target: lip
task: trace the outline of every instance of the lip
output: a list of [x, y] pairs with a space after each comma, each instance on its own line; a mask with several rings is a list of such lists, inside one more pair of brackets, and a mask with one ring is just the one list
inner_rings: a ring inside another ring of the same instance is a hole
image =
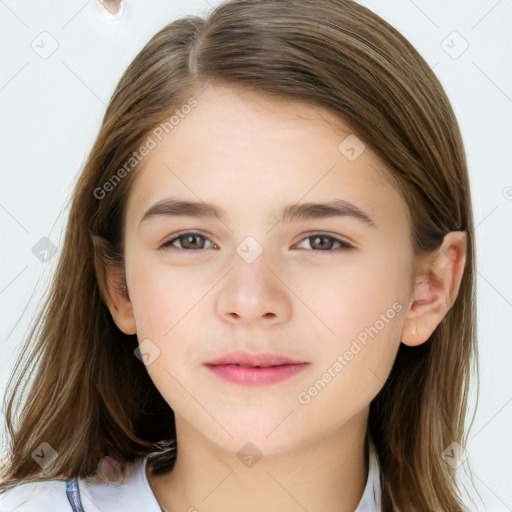
[[295, 360], [289, 357], [275, 353], [267, 352], [257, 354], [253, 354], [241, 351], [234, 351], [225, 354], [213, 360], [209, 361], [204, 364], [211, 365], [217, 365], [236, 364], [247, 367], [266, 367], [278, 365], [291, 364], [289, 365], [303, 363], [303, 361]]
[[205, 366], [216, 375], [226, 381], [239, 384], [253, 386], [274, 384], [290, 378], [305, 369], [310, 363], [292, 359], [286, 356], [269, 352], [257, 354], [254, 354], [238, 351], [236, 352], [231, 352], [206, 363]]

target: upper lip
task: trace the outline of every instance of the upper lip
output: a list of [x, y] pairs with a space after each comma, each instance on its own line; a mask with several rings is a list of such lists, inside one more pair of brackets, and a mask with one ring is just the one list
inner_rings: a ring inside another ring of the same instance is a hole
[[299, 361], [283, 355], [269, 352], [254, 354], [241, 351], [233, 351], [225, 354], [217, 358], [207, 362], [204, 364], [214, 366], [230, 364], [235, 364], [247, 367], [265, 367], [289, 364], [300, 364], [305, 362], [303, 361]]

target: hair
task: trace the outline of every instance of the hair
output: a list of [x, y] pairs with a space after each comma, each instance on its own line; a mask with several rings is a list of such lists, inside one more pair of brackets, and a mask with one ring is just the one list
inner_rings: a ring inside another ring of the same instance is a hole
[[[414, 348], [401, 344], [388, 380], [370, 405], [367, 434], [373, 443], [381, 469], [382, 511], [466, 511], [458, 489], [454, 469], [442, 459], [442, 452], [454, 442], [466, 446], [465, 422], [472, 371], [478, 379], [475, 291], [474, 230], [467, 164], [461, 135], [452, 107], [438, 79], [413, 46], [393, 27], [371, 11], [351, 0], [231, 0], [222, 4], [203, 17], [189, 15], [167, 25], [150, 40], [130, 64], [114, 90], [95, 141], [74, 190], [62, 249], [48, 294], [9, 379], [10, 386], [28, 348], [29, 356], [5, 404], [9, 441], [9, 460], [3, 465], [1, 492], [21, 482], [94, 475], [100, 456], [110, 454], [124, 465], [147, 456], [153, 475], [171, 471], [176, 457], [175, 415], [152, 382], [144, 365], [133, 353], [138, 346], [137, 337], [123, 334], [116, 326], [107, 307], [106, 268], [123, 269], [124, 210], [138, 166], [133, 157], [152, 131], [183, 105], [191, 104], [206, 86], [219, 84], [264, 94], [273, 99], [292, 100], [324, 108], [346, 123], [384, 164], [389, 179], [407, 202], [415, 256], [438, 249], [446, 233], [457, 230], [467, 233], [467, 257], [457, 298], [428, 341]], [[45, 441], [59, 453], [55, 461], [42, 472], [30, 454]], [[13, 407], [22, 403], [20, 389], [37, 368], [15, 430]]]

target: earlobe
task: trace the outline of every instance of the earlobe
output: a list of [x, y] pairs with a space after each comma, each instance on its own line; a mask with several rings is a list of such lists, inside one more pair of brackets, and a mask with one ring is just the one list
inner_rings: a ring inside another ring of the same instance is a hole
[[136, 325], [130, 300], [129, 299], [124, 280], [122, 269], [111, 266], [105, 270], [108, 291], [106, 299], [107, 305], [114, 321], [120, 330], [124, 333], [130, 335], [136, 334]]
[[459, 289], [465, 266], [466, 256], [467, 234], [462, 231], [453, 231], [446, 234], [440, 247], [422, 258], [417, 267], [416, 276], [411, 294], [411, 304], [405, 318], [401, 339], [402, 343], [411, 346], [417, 346], [427, 341], [455, 302]]

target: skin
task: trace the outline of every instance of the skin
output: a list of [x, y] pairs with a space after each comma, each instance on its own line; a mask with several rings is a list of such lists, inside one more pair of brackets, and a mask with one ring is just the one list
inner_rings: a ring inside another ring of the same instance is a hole
[[[447, 234], [439, 251], [417, 259], [413, 253], [406, 201], [382, 178], [382, 164], [368, 148], [352, 162], [337, 147], [352, 131], [328, 112], [302, 103], [278, 101], [247, 91], [211, 86], [197, 96], [198, 106], [149, 153], [130, 193], [126, 209], [125, 268], [129, 299], [119, 292], [120, 269], [109, 268], [110, 310], [118, 327], [127, 334], [137, 334], [139, 343], [148, 338], [161, 352], [146, 368], [156, 387], [175, 412], [178, 444], [178, 459], [171, 474], [148, 478], [157, 500], [165, 510], [301, 512], [305, 509], [332, 512], [354, 511], [367, 481], [367, 456], [364, 444], [370, 401], [378, 394], [391, 370], [400, 342], [412, 346], [424, 343], [455, 301], [465, 264], [466, 234], [457, 232]], [[311, 364], [303, 371], [282, 383], [249, 388], [221, 380], [202, 364], [234, 349], [256, 352], [273, 351]], [[375, 228], [349, 216], [281, 222], [270, 214], [287, 204], [325, 201], [342, 198], [368, 213], [375, 224]], [[298, 402], [298, 393], [308, 390], [351, 345], [353, 340], [397, 303], [402, 307], [329, 383], [306, 404]], [[226, 209], [227, 219], [159, 215], [140, 223], [142, 216], [153, 204], [170, 197], [216, 204]], [[263, 252], [250, 264], [235, 251], [248, 235], [257, 240]], [[243, 465], [236, 453], [250, 441], [263, 455], [251, 468]], [[331, 251], [339, 246], [332, 237], [347, 241], [353, 248], [336, 253]], [[175, 239], [185, 230], [201, 234], [204, 239]], [[331, 239], [307, 238], [317, 231]], [[173, 247], [158, 249], [174, 236]]]

